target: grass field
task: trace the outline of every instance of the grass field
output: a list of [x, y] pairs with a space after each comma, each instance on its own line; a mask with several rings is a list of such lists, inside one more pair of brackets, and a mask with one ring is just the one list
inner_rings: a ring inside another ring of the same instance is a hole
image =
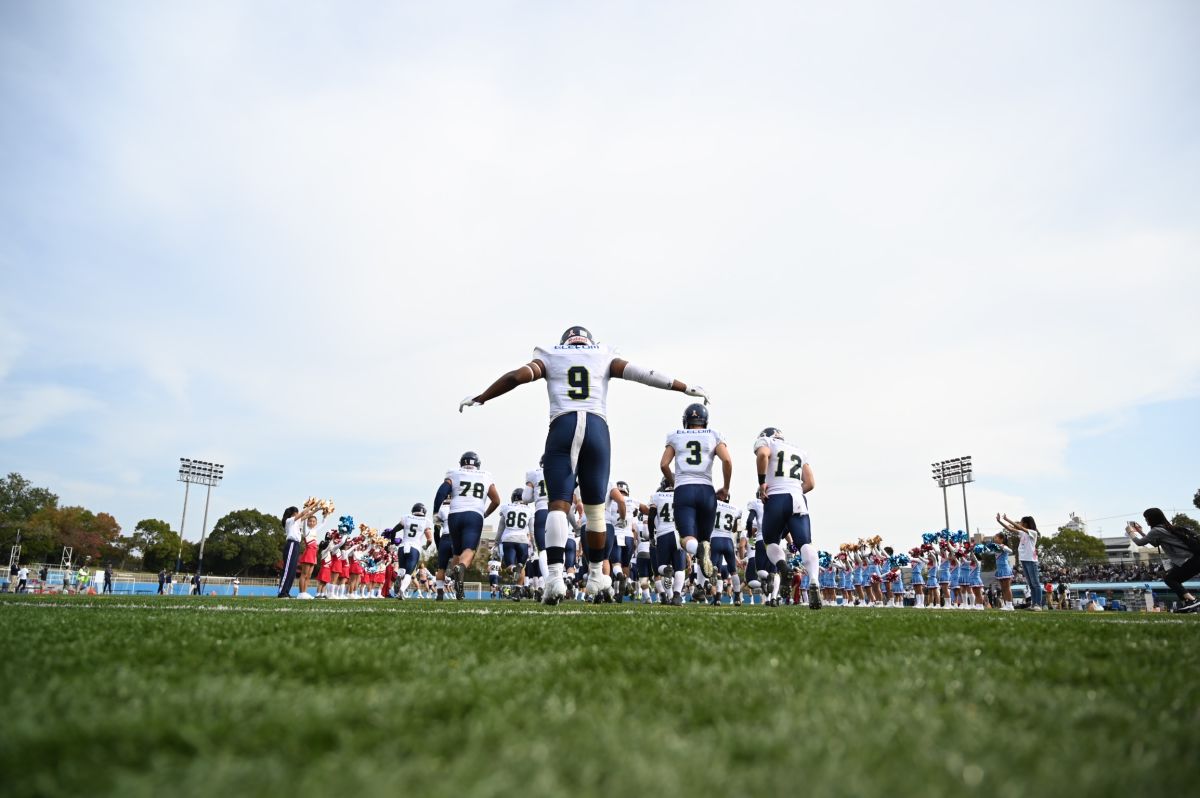
[[0, 667], [3, 695], [0, 765], [9, 795], [321, 795], [613, 795], [995, 795], [1192, 795], [1200, 781], [1200, 618], [1164, 616], [780, 608], [538, 607], [530, 604], [345, 602], [280, 602], [272, 599], [4, 597], [0, 601]]

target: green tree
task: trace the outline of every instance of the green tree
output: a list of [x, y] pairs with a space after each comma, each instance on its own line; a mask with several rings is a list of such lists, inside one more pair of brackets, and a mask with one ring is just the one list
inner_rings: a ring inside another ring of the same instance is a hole
[[1193, 499], [1193, 503], [1196, 508], [1200, 510], [1200, 489], [1198, 489], [1194, 495]]
[[1103, 541], [1076, 529], [1062, 526], [1056, 535], [1042, 538], [1038, 545], [1039, 558], [1050, 564], [1076, 567], [1085, 563], [1105, 559], [1106, 553]]
[[120, 534], [120, 526], [114, 517], [106, 513], [94, 513], [82, 507], [46, 507], [35, 514], [29, 521], [32, 538], [49, 543], [44, 554], [53, 554], [67, 546], [73, 547], [73, 557], [76, 562], [83, 562], [88, 558], [99, 563], [106, 555], [113, 556]]
[[282, 525], [278, 518], [253, 509], [244, 509], [229, 513], [218, 520], [209, 534], [204, 548], [205, 572], [221, 575], [273, 575], [281, 567], [282, 551], [285, 537]]
[[13, 472], [0, 481], [0, 548], [6, 550], [15, 543], [18, 530], [21, 535], [23, 560], [27, 555], [39, 559], [53, 547], [53, 542], [45, 539], [48, 529], [40, 530], [42, 540], [31, 540], [31, 521], [38, 513], [47, 508], [57, 508], [58, 496], [46, 488], [36, 487], [19, 473]]
[[1188, 529], [1200, 535], [1200, 521], [1193, 519], [1187, 515], [1181, 513], [1174, 516], [1171, 520], [1172, 525], [1180, 526]]
[[133, 533], [133, 545], [140, 552], [143, 569], [155, 573], [161, 569], [173, 570], [180, 550], [180, 539], [178, 533], [172, 530], [168, 522], [158, 519], [142, 519], [135, 527]]

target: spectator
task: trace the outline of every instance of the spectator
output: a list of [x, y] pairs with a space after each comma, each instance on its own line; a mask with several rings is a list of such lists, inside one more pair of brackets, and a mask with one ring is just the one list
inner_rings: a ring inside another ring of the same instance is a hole
[[1176, 593], [1181, 605], [1174, 611], [1185, 613], [1195, 612], [1200, 606], [1200, 602], [1191, 592], [1184, 589], [1183, 583], [1200, 573], [1200, 543], [1190, 531], [1169, 523], [1160, 508], [1145, 509], [1143, 516], [1150, 529], [1144, 534], [1141, 525], [1131, 521], [1126, 525], [1126, 533], [1135, 544], [1140, 546], [1151, 545], [1157, 546], [1172, 564], [1172, 568], [1164, 574], [1163, 581]]
[[17, 571], [15, 593], [23, 593], [27, 592], [27, 585], [29, 572], [27, 567], [21, 566]]
[[201, 583], [199, 570], [197, 571], [191, 579], [192, 588], [191, 595], [201, 595]]
[[169, 595], [173, 594], [174, 572], [168, 572], [166, 578], [166, 593]]
[[236, 597], [239, 593], [240, 585], [240, 580], [236, 575], [232, 580], [232, 595]]
[[167, 578], [167, 574], [164, 567], [160, 571], [158, 575], [158, 594], [161, 595], [164, 593], [164, 587], [166, 583]]
[[44, 564], [39, 572], [39, 580], [41, 584], [41, 588], [44, 592], [48, 579], [48, 566]]
[[105, 583], [103, 589], [103, 593], [112, 594], [113, 570], [111, 562], [106, 564], [104, 572], [105, 578]]
[[1023, 517], [1019, 523], [1011, 521], [1006, 515], [997, 514], [996, 519], [1006, 530], [1018, 536], [1018, 556], [1030, 595], [1025, 608], [1039, 611], [1043, 609], [1044, 596], [1039, 573], [1036, 546], [1039, 535], [1035, 520], [1030, 516]]

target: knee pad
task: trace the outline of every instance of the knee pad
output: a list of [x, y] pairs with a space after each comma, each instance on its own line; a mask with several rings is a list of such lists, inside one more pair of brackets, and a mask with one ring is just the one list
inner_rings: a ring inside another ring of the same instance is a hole
[[606, 528], [604, 508], [603, 504], [585, 505], [584, 508], [587, 521], [587, 527], [589, 534], [595, 531], [603, 532]]
[[786, 558], [784, 550], [778, 543], [771, 543], [766, 546], [768, 557], [772, 563], [777, 563], [781, 560], [785, 560]]

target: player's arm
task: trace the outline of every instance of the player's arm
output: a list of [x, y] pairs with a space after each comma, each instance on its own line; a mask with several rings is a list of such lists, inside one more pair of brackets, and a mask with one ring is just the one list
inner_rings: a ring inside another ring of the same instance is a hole
[[526, 481], [525, 486], [522, 491], [522, 500], [527, 503], [533, 503], [535, 498], [536, 487], [532, 481]]
[[670, 467], [676, 453], [673, 447], [670, 444], [666, 445], [662, 456], [660, 459], [660, 469], [665, 479], [668, 486], [674, 486], [674, 477]]
[[722, 501], [728, 501], [732, 474], [732, 458], [727, 446], [723, 441], [714, 448], [714, 455], [722, 462], [723, 487], [716, 494], [718, 499]]
[[815, 481], [811, 467], [808, 463], [805, 463], [802, 468], [802, 480], [801, 478], [803, 492], [806, 494], [812, 491], [815, 486]]
[[627, 513], [624, 495], [615, 487], [610, 490], [609, 499], [617, 504], [618, 512], [618, 526], [624, 528], [627, 524]]
[[770, 455], [770, 447], [766, 446], [760, 446], [756, 451], [756, 465], [759, 487], [759, 497], [764, 500], [767, 494], [766, 481], [766, 477], [769, 465]]
[[658, 371], [637, 366], [619, 358], [615, 358], [610, 365], [610, 377], [634, 381], [656, 388], [684, 393], [690, 396], [702, 398], [706, 404], [710, 401], [707, 393], [699, 386], [689, 386]]
[[647, 526], [649, 531], [650, 539], [653, 542], [655, 538], [655, 522], [657, 515], [657, 509], [655, 505], [650, 505], [647, 511]]
[[434, 507], [441, 507], [442, 503], [452, 493], [452, 481], [447, 477], [439, 487], [435, 495], [434, 503]]
[[506, 373], [499, 378], [481, 394], [464, 398], [460, 403], [459, 408], [460, 414], [464, 407], [482, 405], [488, 401], [509, 392], [519, 386], [542, 378], [545, 374], [545, 366], [540, 359], [535, 359], [517, 369]]
[[494, 512], [500, 506], [500, 500], [497, 488], [494, 483], [489, 487], [488, 496], [490, 501], [487, 510], [484, 515], [485, 518]]

